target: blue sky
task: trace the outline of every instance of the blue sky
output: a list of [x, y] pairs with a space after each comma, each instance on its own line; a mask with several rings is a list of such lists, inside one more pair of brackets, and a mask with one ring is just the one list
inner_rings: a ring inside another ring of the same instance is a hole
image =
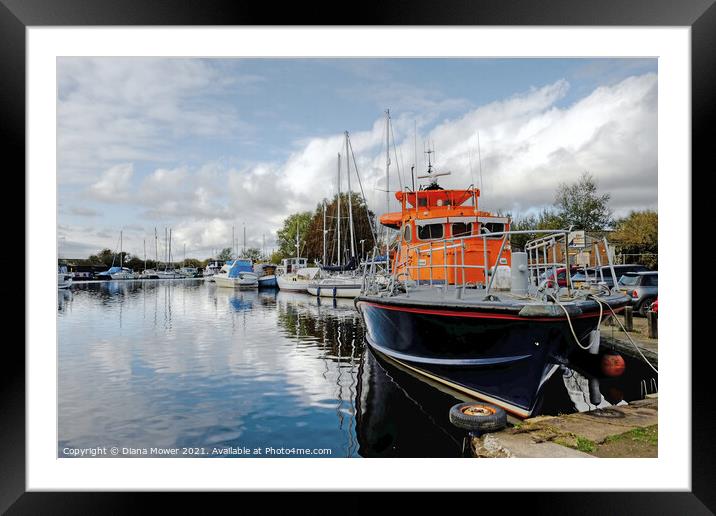
[[477, 160], [476, 134], [479, 130], [484, 177], [483, 207], [525, 213], [551, 203], [555, 187], [588, 169], [611, 196], [614, 213], [625, 214], [630, 209], [657, 208], [656, 138], [657, 59], [214, 59], [62, 58], [58, 60], [58, 229], [61, 256], [83, 257], [104, 247], [115, 248], [120, 229], [124, 230], [125, 250], [141, 254], [143, 239], [152, 240], [154, 228], [173, 227], [176, 250], [187, 244], [187, 255], [203, 258], [231, 243], [231, 227], [246, 224], [248, 245], [273, 247], [276, 229], [287, 214], [311, 208], [335, 191], [335, 160], [342, 147], [342, 131], [349, 130], [371, 209], [384, 212], [384, 109], [391, 108], [400, 163], [405, 178], [414, 159], [414, 126], [417, 122], [419, 151], [425, 139], [435, 143], [439, 166], [453, 172], [444, 187], [466, 187], [472, 180], [468, 164]]

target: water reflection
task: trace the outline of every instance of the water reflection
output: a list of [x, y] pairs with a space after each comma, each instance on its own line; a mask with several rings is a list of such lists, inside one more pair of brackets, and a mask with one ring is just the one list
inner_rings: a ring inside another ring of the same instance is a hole
[[[59, 377], [59, 454], [66, 447], [120, 446], [138, 447], [328, 448], [332, 457], [459, 457], [463, 434], [449, 424], [448, 409], [461, 400], [376, 355], [364, 345], [364, 331], [351, 299], [326, 299], [282, 291], [235, 291], [199, 281], [157, 281], [89, 282], [58, 293]], [[590, 406], [588, 366], [568, 364], [545, 385], [543, 413], [583, 410]], [[627, 374], [619, 378], [601, 378], [600, 390], [609, 404], [616, 395], [628, 400], [639, 397], [624, 381], [632, 365], [627, 361]]]

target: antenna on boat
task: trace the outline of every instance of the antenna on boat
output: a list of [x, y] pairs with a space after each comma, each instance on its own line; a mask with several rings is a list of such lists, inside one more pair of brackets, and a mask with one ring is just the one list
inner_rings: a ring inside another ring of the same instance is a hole
[[478, 147], [478, 153], [480, 169], [480, 187], [481, 193], [482, 193], [484, 185], [483, 184], [482, 167], [481, 156], [480, 143], [479, 130], [477, 131]]
[[428, 165], [427, 174], [418, 177], [419, 179], [423, 179], [428, 178], [434, 180], [430, 183], [435, 186], [437, 183], [435, 179], [436, 177], [450, 175], [452, 172], [433, 173], [432, 168], [431, 154], [436, 152], [430, 148], [424, 153], [428, 155]]
[[417, 161], [417, 155], [418, 157], [417, 148], [417, 120], [414, 120], [414, 165], [411, 169], [412, 188], [415, 192], [415, 176], [414, 169], [418, 166]]

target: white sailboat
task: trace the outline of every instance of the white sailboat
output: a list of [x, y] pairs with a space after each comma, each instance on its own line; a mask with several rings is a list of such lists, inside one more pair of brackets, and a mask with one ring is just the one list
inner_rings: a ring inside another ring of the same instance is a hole
[[279, 289], [299, 292], [306, 291], [309, 284], [317, 275], [321, 269], [317, 267], [307, 267], [307, 259], [299, 256], [300, 252], [298, 223], [297, 222], [296, 245], [296, 257], [282, 260], [282, 265], [277, 268], [276, 275], [276, 279]]
[[165, 269], [157, 271], [157, 275], [158, 275], [160, 279], [176, 279], [184, 277], [184, 276], [174, 269], [169, 269], [171, 261], [171, 227], [169, 230], [168, 235], [165, 227], [165, 242], [167, 242], [165, 247], [166, 253]]
[[[307, 286], [307, 292], [315, 296], [328, 297], [354, 298], [360, 294], [362, 286], [361, 278], [356, 275], [357, 263], [355, 252], [355, 241], [352, 205], [352, 195], [350, 178], [349, 143], [347, 130], [345, 134], [346, 148], [346, 172], [348, 187], [348, 205], [350, 240], [350, 258], [347, 264], [342, 264], [341, 237], [341, 203], [342, 199], [341, 190], [341, 157], [338, 153], [338, 173], [337, 224], [338, 265], [334, 267], [328, 267], [324, 265], [318, 277]], [[325, 210], [324, 212], [324, 262], [325, 258]]]
[[[159, 279], [159, 275], [155, 269], [147, 269], [146, 248], [146, 240], [144, 249], [145, 255], [145, 267], [143, 271], [140, 276], [140, 279]], [[158, 266], [158, 248], [156, 227], [154, 228], [155, 238], [155, 266]]]
[[116, 254], [113, 260], [112, 264], [108, 270], [98, 274], [98, 279], [115, 280], [119, 280], [134, 279], [134, 275], [131, 269], [123, 266], [123, 232], [120, 231], [119, 247], [120, 265], [118, 266], [114, 266], [114, 261]]

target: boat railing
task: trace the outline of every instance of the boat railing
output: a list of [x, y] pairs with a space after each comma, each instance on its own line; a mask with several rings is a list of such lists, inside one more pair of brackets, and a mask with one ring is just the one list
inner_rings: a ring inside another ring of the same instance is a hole
[[[409, 296], [412, 289], [419, 285], [438, 286], [446, 293], [449, 287], [454, 288], [456, 298], [461, 299], [468, 289], [476, 289], [487, 297], [493, 289], [497, 269], [512, 235], [541, 235], [525, 243], [524, 250], [527, 254], [528, 279], [531, 290], [543, 292], [549, 290], [551, 295], [559, 299], [561, 290], [558, 278], [559, 269], [565, 269], [566, 295], [570, 297], [572, 290], [570, 257], [568, 246], [571, 229], [551, 230], [514, 230], [450, 237], [405, 245], [401, 236], [391, 273], [387, 273], [387, 268], [382, 268], [375, 260], [377, 249], [373, 250], [372, 257], [363, 264], [363, 292], [368, 293], [384, 292], [389, 295], [395, 294], [398, 289]], [[482, 240], [483, 258], [482, 264], [465, 264], [465, 255], [468, 244], [477, 240]], [[491, 266], [488, 254], [488, 240], [497, 238], [501, 240], [498, 253]], [[467, 270], [482, 269], [484, 273], [484, 283], [466, 282]], [[607, 240], [602, 238], [613, 280], [616, 287], [617, 281]], [[595, 254], [603, 285], [603, 270], [600, 253]], [[442, 280], [434, 278], [436, 269], [442, 269]], [[441, 263], [435, 263], [433, 259], [438, 253], [442, 254]], [[448, 262], [451, 254], [452, 264]], [[421, 279], [427, 274], [427, 280]], [[585, 265], [584, 272], [588, 274]]]

